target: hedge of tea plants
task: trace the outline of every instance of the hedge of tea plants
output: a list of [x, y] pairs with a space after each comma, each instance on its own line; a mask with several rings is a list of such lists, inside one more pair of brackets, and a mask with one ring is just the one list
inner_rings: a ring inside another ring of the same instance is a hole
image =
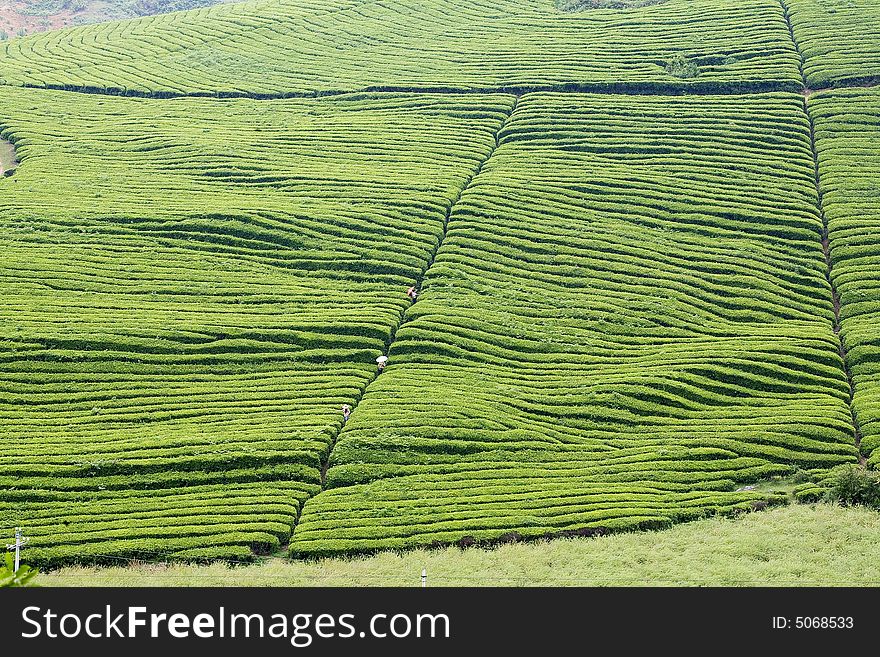
[[552, 0], [482, 0], [478, 1], [396, 0], [377, 2], [366, 0], [259, 0], [133, 20], [75, 27], [0, 43], [0, 82], [121, 93], [160, 94], [282, 95], [293, 93], [319, 93], [388, 88], [466, 90], [541, 86], [556, 87], [576, 86], [647, 91], [795, 88], [801, 84], [797, 58], [780, 5], [776, 0], [674, 0], [650, 6], [572, 12], [559, 10]]
[[833, 328], [832, 296], [823, 259], [809, 123], [800, 94], [665, 97], [535, 93], [524, 96], [500, 134], [500, 145], [453, 209], [447, 236], [428, 274], [422, 297], [409, 311], [390, 351], [390, 367], [372, 383], [335, 445], [325, 491], [308, 501], [291, 543], [294, 554], [306, 555], [648, 527], [775, 501], [746, 487], [757, 479], [855, 461], [857, 455], [848, 402], [848, 385]]
[[876, 84], [880, 79], [880, 7], [876, 0], [784, 0], [790, 17], [793, 32], [804, 59], [804, 73], [808, 85], [815, 89], [866, 83]]
[[287, 540], [302, 500], [320, 488], [322, 463], [341, 424], [341, 404], [355, 404], [375, 372], [375, 358], [384, 352], [408, 302], [405, 291], [421, 275], [439, 241], [449, 206], [495, 144], [495, 134], [514, 104], [511, 96], [384, 95], [282, 101], [120, 98], [0, 86], [0, 134], [14, 144], [23, 163], [14, 176], [0, 181], [0, 534], [21, 523], [32, 540], [31, 561], [106, 560], [148, 555], [226, 556], [268, 550]]
[[880, 154], [877, 149], [880, 132], [880, 93], [876, 90], [836, 90], [811, 96], [808, 109], [814, 120], [824, 211], [828, 221], [832, 276], [840, 295], [841, 333], [854, 383], [854, 408], [863, 438], [861, 446], [873, 466], [880, 458], [880, 357]]

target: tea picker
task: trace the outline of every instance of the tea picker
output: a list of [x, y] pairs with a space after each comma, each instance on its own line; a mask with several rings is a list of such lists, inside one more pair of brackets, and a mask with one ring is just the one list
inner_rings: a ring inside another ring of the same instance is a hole
[[380, 373], [383, 371], [389, 359], [388, 356], [382, 355], [376, 359], [377, 366]]
[[342, 404], [342, 412], [343, 420], [342, 422], [343, 426], [346, 424], [351, 414], [351, 406], [347, 404]]

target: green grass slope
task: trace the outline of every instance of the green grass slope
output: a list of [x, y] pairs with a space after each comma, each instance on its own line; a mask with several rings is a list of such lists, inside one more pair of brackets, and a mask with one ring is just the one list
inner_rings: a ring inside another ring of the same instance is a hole
[[560, 11], [551, 0], [495, 0], [439, 2], [435, 0], [329, 0], [259, 0], [131, 21], [79, 27], [0, 43], [0, 82], [145, 93], [279, 94], [361, 90], [374, 87], [472, 89], [545, 85], [593, 85], [644, 89], [713, 89], [800, 86], [796, 55], [779, 3], [774, 0], [676, 0], [632, 9], [596, 9], [577, 12]]
[[524, 96], [500, 134], [500, 145], [453, 210], [446, 238], [430, 270], [422, 299], [408, 311], [390, 352], [390, 366], [367, 391], [333, 451], [326, 490], [307, 503], [290, 547], [301, 555], [502, 538], [511, 531], [528, 537], [563, 531], [657, 526], [755, 502], [760, 495], [734, 488], [763, 476], [856, 461], [846, 379], [832, 329], [833, 309], [822, 256], [809, 126], [800, 94], [668, 97], [535, 93]]
[[23, 166], [0, 184], [0, 535], [23, 523], [32, 539], [31, 560], [102, 559], [223, 547], [219, 555], [271, 549], [288, 538], [300, 502], [319, 488], [321, 463], [341, 423], [340, 404], [354, 404], [375, 372], [374, 358], [382, 353], [408, 302], [405, 292], [426, 267], [453, 199], [494, 144], [494, 135], [513, 103], [512, 96], [359, 96], [277, 102], [129, 99], [0, 87], [0, 134], [16, 144]]
[[500, 546], [493, 550], [469, 549], [417, 550], [405, 553], [386, 553], [366, 558], [332, 559], [302, 562], [274, 559], [258, 565], [231, 568], [223, 563], [206, 566], [138, 566], [101, 569], [71, 568], [39, 576], [38, 584], [47, 586], [418, 586], [422, 567], [428, 570], [428, 586], [642, 586], [646, 585], [727, 586], [875, 586], [880, 585], [880, 514], [863, 509], [819, 505], [786, 507], [745, 515], [737, 519], [706, 519], [664, 531]]

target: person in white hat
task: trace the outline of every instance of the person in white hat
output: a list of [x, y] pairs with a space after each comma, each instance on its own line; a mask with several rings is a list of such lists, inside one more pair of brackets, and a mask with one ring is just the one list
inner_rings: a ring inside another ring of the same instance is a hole
[[388, 361], [388, 357], [383, 355], [376, 359], [379, 373], [383, 371]]

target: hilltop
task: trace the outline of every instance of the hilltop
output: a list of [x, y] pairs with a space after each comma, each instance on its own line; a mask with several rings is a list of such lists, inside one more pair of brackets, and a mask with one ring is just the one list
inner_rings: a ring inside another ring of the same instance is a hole
[[147, 16], [208, 6], [224, 0], [1, 0], [0, 5], [0, 40], [79, 25]]

